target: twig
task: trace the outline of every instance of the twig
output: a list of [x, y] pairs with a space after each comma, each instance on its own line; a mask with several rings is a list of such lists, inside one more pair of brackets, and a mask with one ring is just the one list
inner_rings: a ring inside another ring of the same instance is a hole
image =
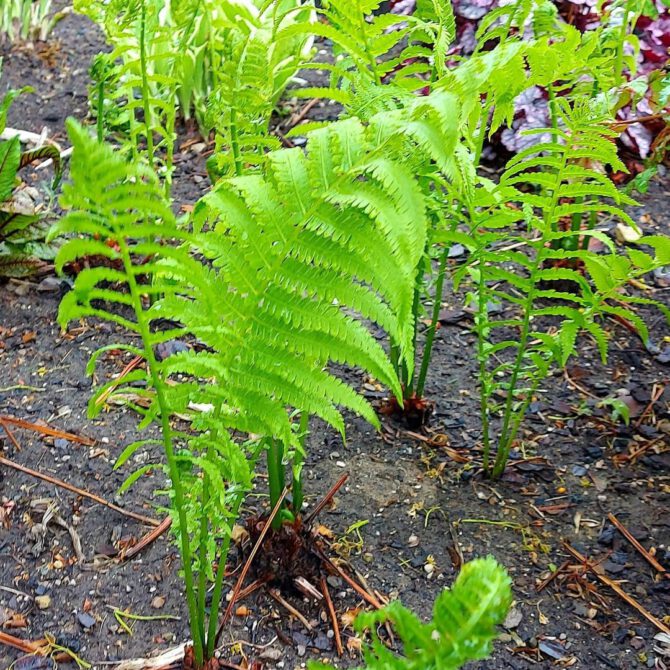
[[303, 522], [305, 526], [309, 525], [311, 521], [315, 518], [332, 499], [337, 492], [344, 484], [348, 480], [349, 474], [345, 473], [340, 478], [331, 488], [311, 512], [305, 517]]
[[269, 595], [302, 623], [307, 630], [312, 631], [313, 627], [302, 613], [300, 612], [280, 595], [280, 593], [274, 589], [268, 589]]
[[304, 105], [300, 112], [297, 113], [292, 116], [284, 128], [284, 132], [288, 132], [304, 119], [312, 108], [319, 102], [320, 98], [314, 98]]
[[10, 140], [18, 136], [20, 143], [31, 144], [41, 148], [45, 143], [55, 146], [60, 151], [62, 150], [56, 142], [47, 139], [46, 134], [46, 128], [44, 128], [42, 133], [38, 134], [28, 131], [11, 128], [6, 128], [0, 135], [0, 140]]
[[226, 624], [230, 617], [242, 585], [254, 559], [266, 535], [270, 529], [273, 520], [281, 508], [282, 503], [288, 492], [288, 488], [284, 488], [283, 492], [274, 507], [249, 556], [235, 585], [231, 599], [224, 613], [224, 615], [217, 631], [215, 639], [215, 646], [219, 646], [220, 637]]
[[338, 566], [327, 556], [321, 552], [317, 553], [321, 559], [334, 570], [368, 603], [377, 609], [381, 609], [383, 607], [379, 600], [369, 593], [350, 576]]
[[565, 571], [570, 564], [570, 561], [564, 561], [561, 565], [539, 584], [537, 585], [536, 590], [538, 593], [545, 589], [550, 583], [564, 571]]
[[595, 570], [594, 566], [590, 562], [568, 543], [564, 541], [563, 547], [575, 558], [594, 574], [596, 578], [611, 589], [628, 604], [636, 610], [646, 619], [660, 630], [670, 635], [670, 628], [648, 611], [636, 600], [624, 591], [618, 583], [612, 580]]
[[[129, 362], [115, 379], [116, 382], [119, 382], [143, 361], [143, 356], [136, 356]], [[107, 390], [98, 397], [95, 402], [96, 406], [102, 405], [112, 393], [114, 387], [110, 386]]]
[[[187, 642], [177, 647], [169, 650], [156, 657], [149, 659], [135, 659], [124, 661], [117, 665], [115, 670], [162, 670], [170, 667], [184, 658], [185, 650], [192, 642]], [[95, 662], [95, 666], [107, 664], [115, 665], [115, 662]]]
[[599, 398], [584, 387], [571, 378], [566, 368], [563, 372], [566, 382], [572, 387], [588, 397], [594, 399]]
[[327, 606], [330, 616], [333, 628], [337, 652], [339, 657], [343, 656], [344, 652], [337, 617], [328, 587], [326, 578], [322, 576], [321, 579], [321, 587]]
[[6, 415], [0, 415], [0, 421], [25, 429], [34, 431], [49, 436], [65, 439], [69, 441], [81, 444], [85, 446], [95, 446], [95, 440], [65, 432], [60, 430], [44, 426]]
[[627, 454], [616, 454], [613, 456], [613, 460], [617, 465], [625, 462], [632, 462], [644, 453], [656, 445], [665, 441], [665, 435], [649, 441], [638, 449]]
[[40, 642], [35, 642], [23, 640], [4, 632], [0, 631], [0, 645], [5, 645], [11, 647], [28, 654], [38, 653], [44, 648], [44, 644]]
[[617, 518], [613, 513], [608, 513], [608, 519], [645, 559], [656, 571], [663, 574], [665, 578], [670, 578], [670, 573], [649, 553]]
[[267, 579], [258, 579], [253, 582], [239, 592], [236, 598], [236, 602], [243, 600], [261, 588], [265, 585], [271, 580]]
[[21, 451], [21, 447], [13, 433], [5, 421], [0, 417], [0, 424], [7, 435], [9, 439], [13, 444], [17, 451]]
[[639, 428], [646, 416], [652, 409], [655, 403], [660, 399], [663, 394], [665, 390], [665, 386], [661, 384], [654, 384], [652, 391], [650, 401], [638, 418], [635, 423], [635, 428]]
[[130, 560], [140, 552], [152, 543], [171, 527], [172, 520], [171, 516], [167, 516], [160, 524], [146, 534], [133, 546], [121, 554], [121, 560]]
[[156, 520], [131, 511], [126, 510], [94, 494], [88, 492], [49, 475], [44, 474], [14, 462], [0, 455], [0, 465], [4, 465], [34, 477], [52, 484], [107, 507], [121, 514], [129, 517], [148, 525], [159, 526], [160, 522]]

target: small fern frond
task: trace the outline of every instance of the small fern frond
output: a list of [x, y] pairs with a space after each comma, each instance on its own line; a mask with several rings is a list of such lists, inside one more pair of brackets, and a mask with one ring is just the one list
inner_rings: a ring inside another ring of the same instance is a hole
[[[511, 579], [492, 557], [475, 560], [465, 564], [451, 589], [445, 589], [435, 600], [432, 620], [426, 624], [398, 602], [394, 602], [377, 612], [360, 614], [355, 623], [358, 633], [369, 629], [372, 639], [371, 644], [364, 646], [365, 670], [456, 670], [469, 662], [483, 659], [490, 655], [496, 634], [495, 627], [502, 623], [512, 602]], [[397, 655], [380, 640], [377, 631], [380, 625], [391, 623], [403, 646], [403, 655]], [[310, 664], [310, 670], [322, 670], [328, 666]]]

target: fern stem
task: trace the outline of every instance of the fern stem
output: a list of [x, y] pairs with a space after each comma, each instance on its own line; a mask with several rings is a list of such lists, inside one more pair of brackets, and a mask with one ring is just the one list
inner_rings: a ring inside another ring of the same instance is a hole
[[305, 449], [309, 426], [309, 413], [304, 410], [301, 414], [299, 428], [299, 441], [301, 450], [296, 450], [294, 458], [293, 473], [292, 490], [293, 512], [296, 517], [301, 513], [304, 500], [303, 486], [302, 467], [304, 463], [304, 459]]
[[103, 78], [98, 82], [97, 99], [97, 117], [96, 121], [97, 137], [99, 143], [103, 143], [104, 139], [104, 100], [105, 86], [104, 79]]
[[[537, 274], [542, 267], [545, 254], [544, 236], [535, 243], [536, 252], [535, 259], [529, 273], [529, 289], [523, 304], [523, 318], [518, 348], [508, 386], [503, 417], [503, 424], [498, 442], [498, 448], [492, 474], [493, 479], [499, 478], [504, 471], [508, 459], [511, 446], [528, 404], [524, 402], [516, 412], [514, 423], [516, 430], [510, 431], [510, 423], [514, 414], [514, 399], [516, 386], [521, 371], [530, 333], [530, 325], [535, 298], [537, 279]], [[545, 234], [553, 229], [555, 207], [558, 203], [560, 187], [567, 164], [568, 146], [562, 154], [561, 166], [557, 171], [549, 207], [545, 211], [543, 231]]]
[[196, 664], [199, 668], [203, 661], [203, 642], [198, 624], [199, 620], [193, 574], [192, 560], [184, 495], [177, 461], [174, 450], [169, 410], [165, 397], [163, 382], [158, 373], [158, 366], [151, 343], [149, 321], [143, 308], [141, 295], [136, 279], [130, 251], [123, 236], [118, 236], [119, 250], [122, 258], [132, 305], [136, 315], [138, 331], [142, 340], [145, 359], [155, 392], [160, 414], [163, 444], [174, 495], [173, 505], [178, 515], [179, 527], [178, 531], [183, 567], [190, 626], [193, 642], [193, 649]]
[[[199, 552], [198, 595], [198, 605], [199, 625], [203, 644], [208, 640], [205, 630], [205, 615], [207, 580], [207, 571], [205, 567], [207, 559], [208, 529], [209, 531], [208, 509], [210, 498], [210, 476], [207, 471], [203, 471], [203, 481], [202, 504], [200, 511], [200, 531], [198, 545]], [[206, 459], [211, 462], [214, 456], [216, 443], [218, 439], [218, 424], [222, 409], [222, 403], [218, 402], [214, 411], [214, 427], [208, 441], [206, 453]]]
[[445, 280], [449, 248], [445, 247], [440, 257], [437, 280], [436, 281], [434, 301], [430, 324], [426, 334], [426, 339], [423, 352], [420, 371], [418, 376], [416, 388], [416, 393], [418, 397], [423, 397], [428, 370], [430, 364], [441, 306]]
[[[270, 507], [274, 508], [280, 498], [285, 486], [285, 471], [283, 461], [283, 447], [282, 443], [274, 438], [270, 438], [267, 450], [267, 463], [269, 487], [270, 499]], [[272, 523], [272, 528], [277, 531], [282, 525], [283, 518], [281, 513], [275, 516]]]
[[236, 118], [237, 114], [235, 107], [231, 107], [230, 114], [230, 136], [235, 168], [235, 172], [237, 176], [242, 176], [243, 172], [243, 167], [239, 143], [239, 135]]
[[[414, 290], [412, 307], [413, 331], [413, 340], [412, 351], [415, 352], [419, 325], [419, 315], [421, 308], [421, 295], [424, 281], [426, 260], [428, 259], [428, 252], [426, 248], [417, 268]], [[402, 380], [404, 388], [404, 398], [411, 398], [414, 392], [415, 372], [415, 367], [410, 371], [407, 364], [407, 360], [403, 357], [401, 364], [402, 368]]]
[[[213, 658], [217, 641], [218, 614], [219, 613], [225, 575], [225, 570], [232, 537], [232, 532], [227, 532], [224, 537], [222, 545], [217, 557], [218, 561], [211, 603], [207, 632], [205, 656], [208, 660]], [[245, 491], [241, 490], [236, 496], [231, 507], [230, 519], [237, 519], [244, 496]]]
[[550, 83], [547, 87], [551, 125], [553, 131], [552, 134], [552, 142], [557, 143], [558, 139], [557, 133], [558, 127], [558, 120], [557, 105], [554, 86]]
[[358, 12], [360, 32], [365, 51], [368, 57], [369, 67], [375, 82], [378, 86], [382, 86], [382, 80], [379, 73], [377, 60], [372, 52], [368, 38], [366, 18], [364, 12], [360, 10], [360, 2], [357, 2], [359, 10]]
[[[477, 348], [480, 406], [480, 417], [482, 428], [483, 469], [486, 474], [490, 474], [490, 461], [491, 441], [489, 412], [490, 386], [488, 377], [486, 348], [488, 332], [488, 298], [485, 269], [486, 267], [484, 258], [479, 259], [479, 273], [477, 285], [477, 313], [475, 317], [475, 327], [477, 335]], [[476, 229], [477, 214], [470, 202], [468, 206], [470, 220], [474, 224], [472, 230]]]
[[152, 169], [154, 168], [154, 149], [151, 106], [150, 99], [150, 89], [148, 81], [146, 45], [146, 1], [142, 0], [141, 5], [140, 34], [139, 47], [140, 45], [140, 60], [142, 91], [142, 100], [144, 116], [144, 122], [146, 134], [147, 150], [149, 164]]

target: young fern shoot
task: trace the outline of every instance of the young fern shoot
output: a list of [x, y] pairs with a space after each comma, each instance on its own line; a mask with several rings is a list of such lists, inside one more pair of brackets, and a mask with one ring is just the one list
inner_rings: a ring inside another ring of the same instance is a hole
[[[359, 615], [355, 622], [355, 629], [359, 634], [369, 629], [372, 643], [363, 646], [364, 670], [457, 670], [469, 662], [487, 658], [492, 650], [492, 643], [496, 636], [496, 627], [503, 622], [512, 602], [511, 581], [505, 570], [498, 565], [492, 557], [477, 559], [465, 564], [451, 589], [445, 589], [434, 602], [432, 621], [424, 623], [413, 613], [398, 602], [394, 602], [378, 611]], [[381, 641], [377, 632], [382, 624], [391, 624], [403, 647], [403, 654], [396, 654]], [[324, 670], [330, 666], [311, 663], [308, 670]]]

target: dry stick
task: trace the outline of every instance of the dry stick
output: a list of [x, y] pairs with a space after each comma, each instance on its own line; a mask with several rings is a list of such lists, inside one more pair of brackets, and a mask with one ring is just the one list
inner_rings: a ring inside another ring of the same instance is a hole
[[618, 454], [613, 457], [614, 462], [617, 464], [620, 462], [632, 462], [639, 456], [658, 444], [663, 442], [666, 438], [664, 435], [648, 442], [638, 449], [627, 454]]
[[95, 440], [83, 437], [48, 427], [5, 415], [0, 415], [0, 421], [25, 429], [34, 431], [46, 435], [64, 439], [87, 446], [95, 446]]
[[319, 102], [319, 98], [314, 98], [305, 105], [300, 112], [293, 115], [289, 120], [287, 124], [284, 129], [285, 132], [288, 132], [304, 119], [312, 108]]
[[[116, 382], [119, 382], [140, 364], [144, 360], [142, 356], [136, 356], [127, 364], [115, 379]], [[96, 407], [102, 405], [112, 393], [114, 387], [110, 387], [96, 399], [95, 403]]]
[[4, 632], [0, 631], [0, 644], [15, 648], [27, 654], [31, 654], [39, 652], [44, 648], [44, 645], [39, 642], [34, 642], [23, 640]]
[[56, 478], [36, 471], [12, 461], [0, 455], [0, 465], [4, 465], [64, 489], [102, 505], [107, 507], [121, 514], [129, 517], [148, 525], [157, 526], [161, 525], [159, 521], [124, 509], [114, 504], [107, 501], [102, 498]]
[[333, 628], [337, 652], [339, 657], [343, 656], [344, 651], [341, 639], [337, 617], [325, 577], [322, 576], [320, 584], [327, 606], [330, 615]]
[[346, 472], [331, 488], [311, 512], [305, 517], [303, 522], [305, 526], [309, 525], [312, 520], [318, 516], [318, 515], [323, 509], [332, 499], [337, 492], [344, 484], [350, 475]]
[[646, 560], [654, 569], [663, 574], [665, 578], [670, 579], [670, 573], [649, 553], [617, 518], [613, 513], [608, 513], [608, 519]]
[[555, 570], [536, 587], [536, 592], [541, 592], [545, 588], [555, 579], [569, 567], [570, 561], [566, 560]]
[[287, 610], [291, 614], [299, 620], [307, 630], [312, 631], [313, 627], [301, 612], [300, 612], [280, 595], [280, 593], [274, 589], [268, 589], [269, 595]]
[[13, 444], [17, 451], [21, 451], [21, 447], [13, 433], [5, 421], [0, 417], [0, 424], [4, 430], [7, 435], [9, 439]]
[[246, 587], [240, 591], [235, 601], [241, 601], [248, 597], [268, 583], [271, 580], [268, 578], [256, 580]]
[[142, 537], [137, 543], [122, 554], [121, 560], [130, 560], [141, 551], [152, 543], [166, 531], [169, 529], [172, 523], [172, 518], [168, 515], [161, 523]]
[[382, 609], [383, 605], [372, 595], [369, 593], [350, 576], [330, 559], [326, 555], [319, 552], [319, 557], [334, 570], [368, 603], [377, 609]]
[[650, 400], [648, 404], [644, 410], [640, 415], [635, 423], [635, 428], [639, 428], [647, 414], [651, 411], [655, 403], [660, 399], [663, 394], [665, 390], [665, 386], [661, 384], [654, 384]]
[[575, 558], [594, 574], [597, 579], [610, 588], [628, 604], [635, 609], [646, 619], [664, 633], [670, 635], [670, 628], [648, 611], [637, 601], [623, 590], [619, 584], [596, 571], [590, 561], [583, 556], [567, 542], [563, 542], [563, 547]]
[[231, 599], [226, 609], [215, 638], [215, 646], [218, 647], [220, 639], [223, 629], [230, 617], [242, 585], [250, 568], [254, 558], [271, 526], [273, 520], [279, 511], [284, 500], [289, 490], [285, 487], [281, 495], [277, 501], [267, 521], [252, 550], [235, 585]]

